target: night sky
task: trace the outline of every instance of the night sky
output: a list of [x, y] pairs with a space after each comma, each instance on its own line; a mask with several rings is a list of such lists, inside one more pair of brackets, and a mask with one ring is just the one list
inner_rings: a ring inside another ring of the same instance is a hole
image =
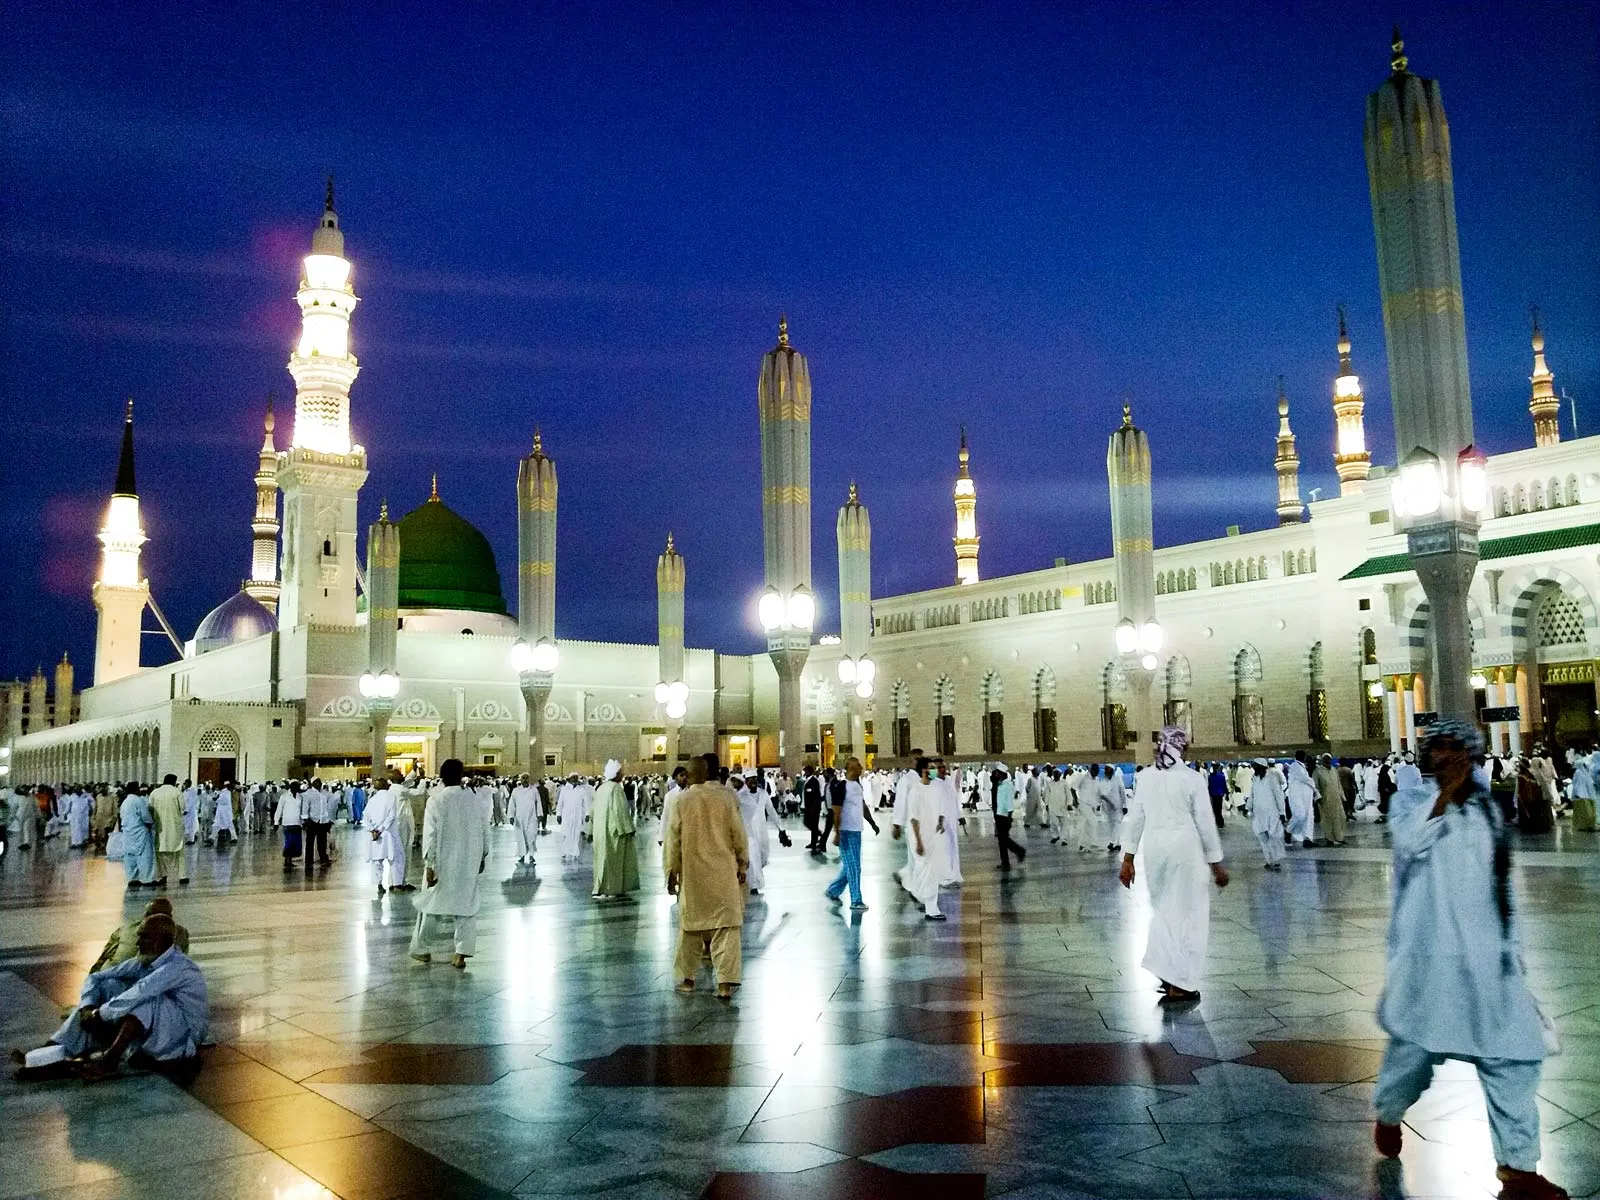
[[[687, 560], [689, 644], [754, 651], [753, 598], [762, 581], [756, 379], [782, 309], [813, 373], [814, 565], [822, 631], [836, 627], [834, 516], [853, 477], [872, 512], [876, 595], [950, 584], [957, 425], [970, 429], [985, 577], [1110, 554], [1104, 452], [1126, 394], [1153, 444], [1158, 545], [1273, 524], [1276, 376], [1285, 375], [1306, 491], [1331, 488], [1336, 303], [1347, 305], [1375, 461], [1392, 461], [1392, 432], [1362, 134], [1364, 97], [1386, 77], [1390, 22], [1402, 21], [1413, 71], [1440, 79], [1451, 124], [1477, 438], [1489, 452], [1531, 445], [1527, 305], [1540, 303], [1557, 385], [1577, 397], [1583, 431], [1600, 432], [1600, 14], [1594, 3], [1212, 4], [353, 4], [82, 5], [11, 0], [0, 40], [4, 202], [0, 215], [0, 579], [0, 678], [71, 655], [85, 680], [92, 653], [95, 534], [113, 478], [124, 394], [135, 395], [148, 578], [183, 637], [249, 573], [254, 468], [267, 392], [291, 411], [296, 279], [332, 172], [355, 279], [353, 430], [372, 462], [361, 521], [424, 502], [434, 470], [444, 499], [492, 539], [509, 604], [515, 604], [515, 469], [538, 424], [560, 471], [558, 635], [654, 642], [654, 559], [671, 527]], [[148, 637], [146, 662], [171, 656], [164, 639]]]

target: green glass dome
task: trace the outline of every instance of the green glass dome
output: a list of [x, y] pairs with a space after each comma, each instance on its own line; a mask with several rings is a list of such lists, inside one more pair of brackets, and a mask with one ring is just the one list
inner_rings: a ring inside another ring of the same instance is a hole
[[398, 604], [401, 609], [447, 609], [506, 615], [507, 611], [493, 549], [482, 533], [440, 501], [436, 493], [428, 501], [403, 517], [398, 524], [401, 550], [398, 577]]

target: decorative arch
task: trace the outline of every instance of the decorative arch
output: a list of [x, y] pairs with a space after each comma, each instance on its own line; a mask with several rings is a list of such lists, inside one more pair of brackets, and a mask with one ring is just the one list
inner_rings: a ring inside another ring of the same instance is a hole
[[1191, 698], [1192, 672], [1187, 658], [1181, 654], [1174, 654], [1168, 659], [1165, 669], [1165, 685], [1164, 724], [1179, 726], [1192, 736], [1192, 702]]
[[1507, 632], [1513, 639], [1528, 640], [1534, 612], [1550, 588], [1558, 588], [1577, 603], [1586, 630], [1593, 631], [1600, 627], [1600, 618], [1587, 588], [1568, 572], [1554, 567], [1529, 567], [1502, 593], [1513, 597]]
[[207, 729], [199, 735], [196, 744], [196, 757], [237, 757], [240, 750], [240, 739], [237, 731], [227, 725], [217, 725]]
[[985, 674], [980, 684], [979, 691], [979, 700], [982, 707], [985, 711], [999, 708], [1004, 699], [1004, 688], [1002, 679], [996, 670], [990, 669]]
[[1311, 689], [1319, 689], [1325, 687], [1324, 661], [1323, 642], [1317, 641], [1310, 649], [1307, 656], [1307, 668]]
[[1265, 741], [1262, 660], [1256, 648], [1246, 642], [1234, 655], [1233, 664], [1234, 687], [1233, 712], [1235, 741], [1242, 745], [1257, 745]]
[[890, 697], [892, 713], [897, 718], [909, 718], [911, 705], [910, 688], [906, 681], [902, 678], [897, 678], [893, 683], [890, 690]]
[[955, 698], [955, 688], [952, 678], [947, 674], [942, 674], [934, 685], [934, 699], [937, 712], [943, 715], [953, 713]]
[[[1422, 595], [1419, 588], [1410, 603], [1410, 607], [1401, 624], [1404, 629], [1403, 644], [1414, 653], [1425, 653], [1427, 649], [1427, 638], [1431, 615], [1430, 605]], [[1475, 599], [1469, 596], [1468, 601], [1469, 628], [1473, 646], [1486, 638], [1486, 624], [1480, 607]]]
[[1035, 673], [1033, 679], [1033, 696], [1036, 707], [1049, 708], [1054, 706], [1056, 698], [1056, 678], [1052, 668], [1044, 664]]

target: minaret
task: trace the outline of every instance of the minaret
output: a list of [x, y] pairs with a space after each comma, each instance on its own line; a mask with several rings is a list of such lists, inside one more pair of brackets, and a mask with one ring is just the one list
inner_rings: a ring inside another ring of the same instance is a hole
[[1548, 446], [1560, 443], [1559, 415], [1560, 401], [1554, 391], [1553, 377], [1545, 358], [1545, 339], [1539, 323], [1538, 311], [1535, 307], [1532, 311], [1532, 347], [1534, 358], [1533, 374], [1530, 378], [1532, 389], [1529, 409], [1533, 419], [1536, 446]]
[[1280, 526], [1301, 523], [1304, 515], [1304, 507], [1300, 498], [1298, 473], [1299, 460], [1295, 445], [1295, 438], [1289, 423], [1289, 405], [1282, 376], [1280, 375], [1278, 401], [1279, 426], [1274, 463], [1278, 481], [1277, 513]]
[[140, 552], [146, 540], [141, 521], [134, 462], [133, 399], [128, 398], [117, 472], [113, 492], [99, 536], [103, 548], [99, 577], [92, 590], [97, 613], [97, 632], [93, 682], [98, 686], [139, 671], [143, 612], [150, 595], [149, 582], [141, 575]]
[[518, 596], [519, 641], [514, 648], [514, 663], [527, 710], [529, 738], [529, 766], [536, 777], [543, 774], [545, 709], [559, 660], [555, 637], [555, 607], [556, 529], [558, 484], [555, 463], [543, 451], [541, 432], [536, 429], [531, 453], [520, 461], [517, 482], [518, 533], [519, 541]]
[[960, 429], [960, 444], [958, 453], [959, 471], [954, 487], [954, 500], [956, 516], [955, 548], [957, 583], [963, 585], [977, 583], [980, 579], [978, 563], [979, 539], [975, 518], [976, 500], [975, 485], [969, 472], [969, 452], [964, 423]]
[[277, 509], [277, 454], [274, 438], [275, 421], [272, 398], [269, 394], [264, 423], [264, 439], [260, 450], [256, 477], [256, 508], [252, 526], [253, 535], [251, 575], [242, 590], [276, 614], [279, 595], [277, 563], [279, 525]]
[[1122, 658], [1132, 706], [1127, 725], [1132, 738], [1135, 761], [1142, 764], [1151, 760], [1150, 737], [1153, 726], [1149, 691], [1159, 664], [1162, 635], [1155, 618], [1151, 457], [1147, 435], [1132, 423], [1131, 405], [1124, 403], [1122, 424], [1110, 437], [1107, 461], [1118, 612], [1117, 649]]
[[761, 453], [765, 589], [759, 607], [762, 624], [767, 633], [768, 651], [779, 677], [779, 760], [791, 776], [799, 773], [806, 740], [799, 682], [809, 653], [816, 603], [811, 589], [810, 492], [811, 386], [806, 358], [790, 345], [786, 318], [780, 317], [777, 345], [763, 356], [758, 384]]
[[841, 659], [839, 673], [840, 684], [852, 690], [846, 705], [851, 721], [849, 740], [839, 746], [841, 762], [852, 753], [865, 755], [864, 729], [867, 703], [872, 697], [875, 686], [876, 664], [868, 655], [872, 630], [870, 573], [871, 527], [868, 509], [860, 502], [856, 484], [851, 482], [846, 503], [839, 509], [836, 526], [840, 604]]
[[[1438, 84], [1411, 74], [1398, 28], [1394, 29], [1390, 77], [1367, 99], [1364, 137], [1374, 221], [1400, 479], [1413, 478], [1396, 507], [1407, 535], [1409, 556], [1430, 605], [1430, 639], [1434, 667], [1429, 692], [1430, 707], [1444, 716], [1475, 720], [1468, 593], [1479, 557], [1478, 530], [1482, 514], [1464, 506], [1469, 497], [1481, 505], [1481, 459], [1474, 458], [1472, 491], [1461, 487], [1461, 456], [1474, 442], [1449, 132]], [[1431, 514], [1410, 510], [1432, 506]]]
[[1338, 307], [1339, 330], [1339, 373], [1334, 386], [1334, 411], [1336, 419], [1336, 442], [1335, 465], [1340, 484], [1340, 496], [1360, 494], [1369, 475], [1370, 455], [1366, 447], [1364, 433], [1364, 397], [1359, 377], [1354, 373], [1351, 361], [1351, 344], [1347, 330], [1344, 310], [1342, 306]]
[[378, 521], [369, 527], [366, 563], [366, 588], [368, 604], [367, 641], [367, 670], [360, 681], [372, 723], [372, 777], [375, 782], [386, 768], [388, 727], [399, 688], [397, 665], [398, 599], [398, 575], [401, 552], [399, 527], [390, 521], [386, 501], [381, 505]]
[[302, 335], [287, 365], [296, 385], [295, 419], [290, 448], [278, 458], [277, 484], [283, 495], [282, 587], [278, 626], [285, 631], [307, 624], [352, 628], [356, 623], [357, 498], [367, 475], [365, 449], [350, 440], [349, 392], [360, 368], [349, 346], [350, 315], [357, 303], [334, 203], [330, 177], [324, 214], [312, 238], [311, 253], [305, 257], [297, 301], [302, 313]]
[[677, 762], [680, 731], [686, 713], [688, 690], [684, 677], [685, 611], [685, 565], [683, 556], [676, 551], [673, 536], [669, 531], [664, 552], [658, 557], [656, 571], [658, 598], [658, 660], [659, 680], [656, 691], [657, 701], [662, 707], [667, 735], [666, 753], [667, 771], [671, 771]]
[[56, 665], [54, 676], [54, 698], [53, 725], [58, 728], [72, 723], [72, 708], [74, 688], [74, 669], [65, 652], [60, 663]]
[[52, 727], [49, 716], [48, 681], [41, 668], [36, 666], [36, 670], [30, 679], [28, 688], [29, 700], [29, 724], [28, 732], [38, 732]]

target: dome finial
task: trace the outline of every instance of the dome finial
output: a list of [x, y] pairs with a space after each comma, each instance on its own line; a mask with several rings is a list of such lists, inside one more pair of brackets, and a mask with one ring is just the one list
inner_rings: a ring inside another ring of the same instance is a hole
[[779, 326], [778, 324], [779, 337], [778, 344], [781, 349], [789, 346], [788, 325], [785, 313], [780, 313]]
[[1125, 399], [1123, 404], [1122, 429], [1131, 428], [1133, 424], [1131, 412], [1131, 400]]
[[267, 397], [264, 421], [264, 430], [269, 436], [275, 431], [275, 424], [274, 405], [275, 397], [273, 392], [269, 390]]
[[859, 499], [856, 481], [852, 480], [849, 485], [848, 502], [851, 505], [859, 505]]
[[1404, 52], [1404, 44], [1400, 28], [1397, 23], [1392, 28], [1391, 59], [1392, 74], [1403, 74], [1407, 72], [1408, 64], [1408, 59]]
[[669, 530], [667, 536], [665, 554], [670, 555], [675, 554], [674, 534]]
[[1533, 345], [1535, 350], [1543, 350], [1543, 336], [1540, 321], [1539, 309], [1537, 304], [1532, 304], [1529, 309], [1532, 329]]
[[534, 457], [543, 457], [542, 436], [542, 430], [536, 426], [533, 441], [533, 448], [532, 453]]
[[441, 501], [438, 490], [438, 478], [436, 470], [432, 475], [432, 479], [431, 494], [428, 501], [436, 503]]
[[1278, 409], [1280, 418], [1287, 419], [1289, 405], [1286, 393], [1285, 384], [1285, 378], [1281, 373], [1278, 377]]
[[385, 497], [380, 504], [379, 523], [389, 523], [389, 515], [387, 503], [387, 499]]

